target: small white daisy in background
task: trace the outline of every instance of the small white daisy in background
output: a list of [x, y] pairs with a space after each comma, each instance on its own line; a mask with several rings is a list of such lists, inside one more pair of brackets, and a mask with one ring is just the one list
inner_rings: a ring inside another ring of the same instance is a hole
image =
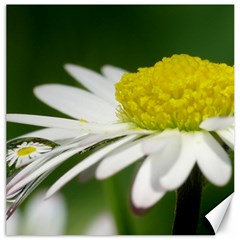
[[195, 165], [197, 165], [205, 177], [212, 183], [218, 186], [223, 186], [229, 181], [232, 171], [231, 163], [227, 153], [224, 148], [224, 143], [233, 150], [234, 142], [234, 97], [233, 67], [222, 64], [218, 64], [187, 55], [181, 54], [166, 58], [149, 68], [140, 68], [137, 73], [126, 73], [121, 69], [110, 66], [103, 66], [102, 75], [82, 67], [70, 64], [65, 65], [65, 69], [78, 81], [86, 87], [90, 92], [79, 88], [58, 84], [47, 84], [35, 88], [34, 93], [41, 100], [50, 106], [68, 115], [74, 119], [57, 118], [53, 117], [21, 114], [8, 114], [7, 121], [40, 126], [47, 128], [26, 135], [23, 137], [38, 137], [61, 143], [55, 149], [39, 157], [14, 176], [7, 184], [7, 196], [14, 194], [28, 184], [35, 181], [45, 173], [54, 169], [71, 156], [91, 148], [92, 153], [63, 175], [48, 191], [46, 197], [51, 196], [73, 178], [89, 168], [96, 168], [96, 178], [101, 179], [107, 178], [140, 159], [145, 159], [136, 176], [132, 188], [131, 199], [135, 208], [144, 209], [151, 207], [169, 191], [177, 189], [185, 182]]
[[9, 235], [60, 235], [64, 234], [67, 222], [66, 223], [67, 217], [67, 210], [65, 202], [63, 197], [59, 192], [46, 202], [44, 199], [45, 191], [41, 190], [33, 195], [23, 212], [21, 212], [18, 209], [13, 216], [6, 223], [6, 234]]

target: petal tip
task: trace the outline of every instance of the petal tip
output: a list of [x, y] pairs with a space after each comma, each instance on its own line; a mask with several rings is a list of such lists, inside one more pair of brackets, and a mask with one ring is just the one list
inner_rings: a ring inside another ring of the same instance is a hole
[[214, 131], [218, 130], [225, 129], [233, 125], [234, 125], [234, 117], [232, 116], [229, 116], [225, 117], [214, 117], [208, 118], [201, 122], [199, 126], [202, 129], [209, 131]]
[[150, 208], [137, 207], [133, 202], [134, 201], [130, 201], [131, 208], [134, 214], [135, 214], [139, 216], [145, 215], [150, 209]]
[[56, 192], [53, 192], [49, 190], [48, 190], [45, 195], [43, 199], [44, 201], [47, 200], [52, 197], [55, 193]]
[[99, 180], [103, 180], [111, 176], [112, 175], [104, 171], [103, 173], [102, 169], [98, 170], [97, 168], [95, 175], [96, 179]]
[[65, 63], [63, 66], [63, 68], [67, 71], [76, 65], [69, 63]]

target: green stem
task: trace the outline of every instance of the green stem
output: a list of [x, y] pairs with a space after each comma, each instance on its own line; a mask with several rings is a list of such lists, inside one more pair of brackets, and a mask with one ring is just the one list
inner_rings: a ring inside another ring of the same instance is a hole
[[105, 180], [103, 183], [104, 189], [106, 194], [105, 195], [110, 206], [112, 213], [114, 217], [116, 226], [117, 228], [118, 234], [123, 235], [129, 235], [133, 234], [131, 230], [130, 221], [129, 217], [128, 216], [127, 208], [125, 202], [127, 201], [124, 198], [125, 195], [121, 193], [119, 184], [116, 178], [116, 176], [114, 176], [109, 179]]
[[198, 167], [199, 166], [195, 166], [186, 182], [177, 190], [177, 197], [175, 217], [173, 229], [173, 235], [196, 235], [197, 227], [199, 219], [201, 199], [202, 189], [202, 175]]

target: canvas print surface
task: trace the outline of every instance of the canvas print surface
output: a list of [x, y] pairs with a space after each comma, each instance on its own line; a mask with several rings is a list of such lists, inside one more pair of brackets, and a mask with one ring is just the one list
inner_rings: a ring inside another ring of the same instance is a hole
[[6, 235], [208, 235], [214, 234], [217, 228], [209, 223], [205, 216], [219, 204], [233, 193], [234, 147], [234, 40], [233, 5], [35, 5], [7, 5], [7, 133], [6, 154], [7, 182], [6, 188], [7, 212]]

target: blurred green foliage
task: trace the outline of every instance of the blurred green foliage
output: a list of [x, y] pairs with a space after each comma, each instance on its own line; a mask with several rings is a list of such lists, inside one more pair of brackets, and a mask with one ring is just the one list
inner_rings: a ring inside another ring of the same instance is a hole
[[[79, 86], [63, 69], [63, 63], [76, 63], [97, 71], [105, 64], [112, 64], [133, 72], [139, 67], [150, 66], [164, 57], [177, 53], [186, 53], [216, 62], [223, 62], [233, 66], [234, 54], [234, 7], [230, 5], [145, 5], [139, 6], [109, 5], [74, 5], [70, 6], [7, 5], [7, 113], [28, 113], [55, 116], [65, 116], [61, 113], [50, 108], [35, 98], [33, 94], [33, 88], [38, 85], [46, 83], [60, 83]], [[114, 176], [114, 181], [118, 183], [118, 190], [122, 197], [122, 206], [129, 222], [131, 234], [171, 234], [172, 223], [174, 214], [175, 196], [173, 191], [169, 193], [155, 206], [143, 216], [135, 216], [130, 209], [129, 196], [132, 181], [138, 165], [136, 164]], [[69, 211], [66, 234], [80, 234], [93, 218], [104, 209], [110, 209], [111, 200], [104, 190], [108, 180], [100, 182], [93, 180], [80, 185], [77, 178], [63, 188]], [[199, 226], [199, 234], [212, 233], [208, 226], [203, 220], [203, 216], [233, 191], [233, 177], [228, 185], [221, 188], [210, 185], [205, 189], [202, 201], [201, 222]], [[41, 186], [48, 186], [70, 167], [77, 163], [82, 158], [75, 156], [64, 164], [45, 181]], [[38, 128], [37, 127], [14, 124], [8, 124], [7, 135], [9, 139]], [[27, 201], [22, 207], [26, 207]]]

